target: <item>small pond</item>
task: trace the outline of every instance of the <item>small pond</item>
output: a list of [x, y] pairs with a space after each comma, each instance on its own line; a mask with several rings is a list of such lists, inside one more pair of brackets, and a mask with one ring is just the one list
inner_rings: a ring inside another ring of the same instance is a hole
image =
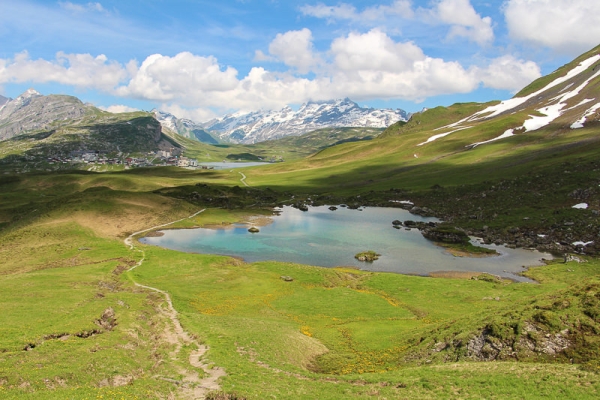
[[[353, 210], [341, 207], [332, 212], [327, 206], [312, 207], [306, 212], [287, 206], [280, 210], [280, 215], [274, 215], [270, 224], [259, 227], [260, 233], [248, 233], [249, 226], [244, 224], [231, 225], [227, 228], [211, 229], [206, 228], [165, 230], [163, 236], [142, 238], [140, 242], [186, 252], [238, 256], [249, 262], [272, 260], [327, 267], [340, 266], [349, 266], [371, 271], [392, 272], [405, 274], [426, 275], [432, 272], [446, 271], [486, 272], [520, 281], [530, 281], [515, 274], [523, 271], [525, 266], [540, 265], [541, 258], [553, 258], [550, 254], [520, 249], [510, 249], [500, 246], [484, 246], [496, 249], [501, 255], [481, 258], [456, 257], [424, 238], [417, 229], [395, 229], [392, 225], [392, 220], [438, 221], [434, 218], [426, 218], [414, 215], [403, 209], [369, 207]], [[354, 258], [355, 253], [371, 249], [381, 254], [380, 258], [372, 263], [360, 262]]]

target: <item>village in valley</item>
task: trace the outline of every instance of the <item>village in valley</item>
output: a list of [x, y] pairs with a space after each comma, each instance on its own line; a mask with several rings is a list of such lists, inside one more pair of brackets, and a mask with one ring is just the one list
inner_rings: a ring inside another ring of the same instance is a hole
[[213, 169], [213, 167], [204, 166], [200, 166], [196, 159], [185, 157], [176, 148], [176, 151], [168, 151], [160, 150], [155, 152], [153, 151], [135, 156], [121, 153], [113, 154], [101, 151], [88, 150], [82, 151], [73, 151], [68, 156], [54, 155], [47, 158], [47, 164], [52, 165], [84, 166], [87, 164], [91, 167], [104, 165], [121, 166], [125, 169], [144, 167], [175, 166], [185, 168], [190, 168]]

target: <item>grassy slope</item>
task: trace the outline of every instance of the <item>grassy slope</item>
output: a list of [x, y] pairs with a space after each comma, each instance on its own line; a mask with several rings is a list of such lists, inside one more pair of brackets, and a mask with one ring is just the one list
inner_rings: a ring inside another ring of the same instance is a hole
[[[574, 265], [559, 265], [535, 272], [538, 279], [559, 274], [564, 280], [555, 280], [544, 285], [497, 284], [481, 281], [432, 279], [389, 274], [378, 274], [267, 262], [248, 265], [229, 258], [183, 254], [152, 248], [147, 250], [151, 260], [143, 269], [135, 271], [136, 279], [165, 288], [173, 295], [186, 327], [201, 336], [213, 349], [210, 359], [227, 369], [229, 375], [224, 380], [225, 388], [258, 399], [266, 393], [285, 398], [360, 398], [369, 396], [422, 398], [462, 396], [466, 398], [528, 396], [534, 392], [548, 396], [597, 397], [599, 380], [593, 373], [579, 371], [566, 364], [532, 364], [497, 363], [492, 366], [466, 362], [418, 366], [425, 358], [409, 361], [416, 347], [425, 351], [447, 334], [471, 332], [489, 323], [491, 315], [522, 312], [521, 318], [526, 318], [532, 299], [542, 302], [557, 291], [598, 272], [597, 262], [570, 274], [566, 271]], [[281, 275], [293, 276], [294, 282], [283, 282]], [[304, 370], [308, 366], [327, 375]], [[323, 344], [329, 352], [313, 359], [324, 351]], [[485, 300], [497, 297], [502, 301]], [[557, 378], [548, 381], [549, 374]]]
[[[223, 388], [253, 398], [262, 398], [266, 392], [285, 398], [365, 398], [374, 396], [423, 398], [440, 397], [529, 397], [532, 391], [552, 397], [596, 398], [599, 389], [597, 375], [568, 364], [517, 364], [513, 362], [486, 364], [468, 362], [446, 363], [428, 353], [436, 342], [481, 329], [493, 314], [500, 323], [509, 311], [527, 319], [535, 313], [531, 298], [541, 304], [563, 290], [573, 291], [577, 282], [594, 281], [599, 266], [596, 261], [579, 266], [571, 264], [540, 268], [532, 272], [542, 285], [503, 284], [480, 281], [435, 279], [264, 262], [249, 265], [226, 257], [184, 254], [147, 247], [147, 264], [131, 273], [136, 280], [171, 292], [185, 328], [211, 346], [210, 360], [228, 369]], [[154, 376], [176, 379], [175, 362], [168, 360], [169, 346], [157, 338], [164, 321], [149, 319], [161, 298], [135, 290], [121, 270], [135, 261], [120, 240], [128, 232], [191, 214], [196, 210], [190, 204], [150, 193], [160, 186], [209, 181], [216, 173], [190, 173], [173, 170], [139, 170], [134, 173], [104, 174], [81, 173], [25, 177], [3, 184], [2, 218], [11, 221], [0, 238], [3, 259], [0, 298], [3, 310], [0, 349], [0, 381], [4, 397], [34, 398], [165, 396], [176, 387]], [[115, 310], [118, 325], [112, 330], [84, 339], [74, 335], [97, 328], [95, 322], [109, 306]], [[217, 210], [198, 216], [191, 224], [211, 224], [239, 218]], [[133, 385], [100, 387], [105, 379], [110, 382], [133, 379]], [[566, 311], [579, 318], [584, 314], [576, 306]], [[292, 275], [294, 282], [282, 282], [280, 275]], [[37, 345], [30, 351], [22, 350], [29, 344]], [[226, 174], [217, 180], [228, 184]], [[433, 364], [420, 364], [432, 358]], [[499, 297], [501, 301], [484, 300]]]
[[[158, 338], [166, 321], [161, 320], [154, 309], [163, 301], [160, 297], [139, 293], [129, 282], [121, 280], [120, 274], [135, 262], [118, 237], [128, 230], [159, 222], [189, 212], [189, 207], [181, 209], [175, 202], [153, 196], [111, 191], [104, 186], [101, 197], [97, 190], [77, 192], [73, 187], [93, 185], [93, 175], [76, 175], [46, 179], [33, 177], [20, 182], [3, 185], [3, 219], [13, 219], [0, 238], [0, 257], [4, 260], [0, 268], [0, 301], [3, 312], [0, 334], [0, 389], [3, 398], [96, 398], [101, 395], [108, 397], [146, 398], [168, 393], [173, 389], [169, 383], [155, 379], [155, 375], [174, 376], [173, 366], [158, 363], [173, 349]], [[109, 307], [115, 311], [117, 325], [111, 330], [101, 329], [96, 322]], [[95, 330], [101, 330], [89, 338], [85, 335]], [[124, 386], [111, 386], [129, 382]]]
[[186, 155], [204, 162], [228, 160], [226, 161], [235, 161], [239, 159], [245, 161], [259, 161], [259, 157], [264, 160], [279, 159], [290, 161], [298, 160], [308, 156], [322, 149], [347, 141], [367, 140], [377, 137], [383, 129], [371, 128], [329, 128], [314, 131], [301, 136], [288, 137], [259, 143], [253, 145], [231, 144], [222, 144], [217, 146], [209, 145], [178, 136], [172, 137], [186, 148]]

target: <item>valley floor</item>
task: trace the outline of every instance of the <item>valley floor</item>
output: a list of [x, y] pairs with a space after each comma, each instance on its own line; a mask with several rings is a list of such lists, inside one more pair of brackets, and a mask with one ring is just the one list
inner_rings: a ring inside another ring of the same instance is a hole
[[[529, 270], [528, 276], [541, 284], [519, 284], [483, 276], [479, 280], [430, 278], [335, 268], [330, 269], [276, 262], [245, 263], [230, 257], [183, 253], [142, 245], [131, 239], [144, 230], [165, 224], [181, 227], [230, 223], [243, 218], [250, 211], [213, 208], [204, 211], [189, 202], [155, 192], [170, 187], [155, 176], [85, 174], [67, 177], [30, 177], [4, 181], [0, 207], [0, 299], [0, 390], [1, 398], [72, 399], [123, 398], [218, 398], [209, 390], [218, 388], [230, 398], [338, 399], [343, 398], [597, 398], [600, 394], [599, 356], [600, 262], [595, 258], [580, 256], [585, 262], [556, 262]], [[197, 183], [197, 176], [169, 176], [169, 185]], [[229, 179], [240, 184], [237, 171]]]

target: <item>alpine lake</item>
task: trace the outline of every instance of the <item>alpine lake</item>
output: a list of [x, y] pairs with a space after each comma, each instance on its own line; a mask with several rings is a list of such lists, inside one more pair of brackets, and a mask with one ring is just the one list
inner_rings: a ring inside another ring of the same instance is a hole
[[[237, 257], [249, 262], [272, 260], [325, 267], [349, 267], [363, 270], [427, 276], [436, 273], [453, 271], [474, 273], [478, 272], [487, 273], [522, 282], [534, 282], [518, 274], [529, 266], [542, 265], [541, 258], [552, 259], [550, 254], [524, 249], [512, 249], [501, 246], [481, 244], [472, 239], [473, 244], [496, 250], [498, 255], [483, 257], [457, 257], [423, 237], [418, 229], [393, 229], [392, 220], [430, 222], [438, 219], [414, 215], [400, 208], [364, 207], [354, 210], [339, 205], [336, 210], [330, 210], [328, 206], [309, 207], [307, 212], [288, 206], [279, 209], [275, 209], [273, 216], [265, 224], [265, 217], [259, 219], [263, 222], [257, 224], [259, 232], [252, 233], [248, 231], [252, 224], [242, 223], [213, 228], [179, 229], [161, 230], [159, 234], [141, 238], [140, 243], [191, 253], [217, 254]], [[370, 250], [380, 254], [379, 258], [372, 262], [359, 261], [354, 257], [357, 253]]]

